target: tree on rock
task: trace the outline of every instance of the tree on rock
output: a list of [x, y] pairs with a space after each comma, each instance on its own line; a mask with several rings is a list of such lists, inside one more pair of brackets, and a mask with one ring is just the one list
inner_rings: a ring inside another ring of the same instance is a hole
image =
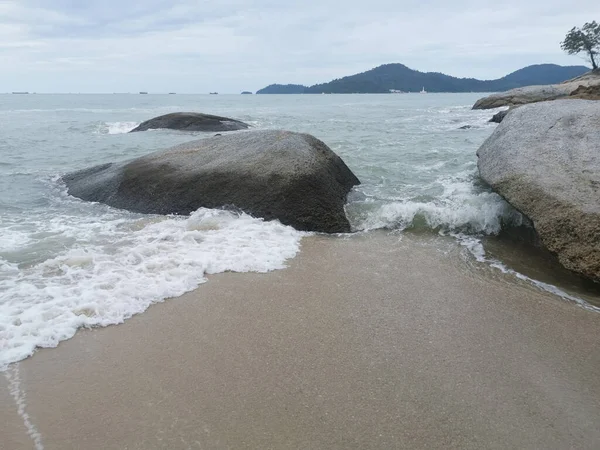
[[585, 23], [582, 29], [575, 27], [570, 30], [561, 44], [561, 48], [570, 55], [585, 52], [591, 63], [594, 71], [598, 69], [596, 58], [600, 53], [600, 25], [595, 20], [589, 23]]

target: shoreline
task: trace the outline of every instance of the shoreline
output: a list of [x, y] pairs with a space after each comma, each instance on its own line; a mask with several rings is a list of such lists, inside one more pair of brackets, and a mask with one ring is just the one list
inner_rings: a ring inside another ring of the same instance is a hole
[[[453, 241], [439, 248], [441, 238], [375, 232], [343, 238], [316, 236], [303, 238], [301, 252], [288, 263], [288, 268], [268, 273], [226, 273], [209, 276], [209, 282], [182, 296], [155, 305], [121, 325], [82, 331], [53, 349], [39, 349], [34, 356], [10, 367], [18, 371], [24, 410], [45, 449], [96, 448], [508, 448], [592, 448], [599, 441], [600, 391], [596, 376], [600, 363], [599, 315], [495, 271], [475, 269], [460, 256], [462, 249]], [[33, 448], [5, 377], [0, 377], [0, 414], [8, 449]]]

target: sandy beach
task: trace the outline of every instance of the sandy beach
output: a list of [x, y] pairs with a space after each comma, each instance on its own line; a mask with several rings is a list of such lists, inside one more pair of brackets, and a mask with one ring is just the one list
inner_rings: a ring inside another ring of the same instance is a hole
[[387, 449], [394, 448], [425, 449], [595, 449], [600, 445], [600, 332], [600, 315], [463, 257], [461, 247], [440, 237], [380, 233], [361, 234], [347, 239], [318, 236], [304, 238], [301, 253], [283, 270], [265, 274], [219, 274], [193, 292], [157, 305], [118, 326], [83, 331], [54, 349], [43, 349], [0, 376], [1, 449], [114, 449], [326, 449]]

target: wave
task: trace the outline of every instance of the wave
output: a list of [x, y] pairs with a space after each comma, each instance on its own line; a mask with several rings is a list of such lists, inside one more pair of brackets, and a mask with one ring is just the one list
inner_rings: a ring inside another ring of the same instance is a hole
[[515, 277], [541, 290], [552, 294], [574, 303], [588, 310], [596, 312], [600, 312], [600, 307], [593, 306], [581, 298], [568, 293], [554, 285], [534, 279], [510, 268], [497, 259], [488, 257], [480, 239], [476, 237], [462, 234], [463, 233], [451, 233], [450, 235], [456, 238], [459, 243], [469, 251], [469, 252], [478, 262], [487, 264], [488, 266], [501, 272]]
[[498, 194], [476, 187], [471, 173], [464, 173], [456, 176], [438, 179], [434, 184], [443, 185], [443, 190], [440, 194], [425, 201], [418, 199], [410, 198], [386, 202], [382, 204], [372, 200], [348, 205], [347, 209], [354, 229], [359, 230], [389, 229], [402, 230], [413, 228], [422, 228], [434, 230], [457, 231], [473, 234], [481, 233], [491, 235], [498, 234], [504, 226], [518, 226], [524, 223], [524, 217], [506, 202]]
[[61, 238], [69, 238], [77, 243], [70, 248], [45, 260], [23, 264], [0, 257], [0, 296], [7, 300], [0, 304], [0, 370], [6, 369], [7, 365], [32, 355], [36, 347], [55, 347], [60, 341], [71, 338], [80, 327], [104, 326], [121, 323], [128, 318], [145, 310], [153, 303], [181, 295], [206, 281], [205, 275], [228, 271], [239, 272], [265, 272], [283, 268], [287, 259], [294, 257], [299, 250], [300, 240], [305, 234], [274, 221], [267, 222], [242, 214], [201, 208], [188, 217], [158, 216], [128, 219], [118, 214], [102, 217], [60, 216], [39, 226], [46, 236], [53, 233]]
[[104, 122], [98, 126], [95, 132], [98, 134], [112, 134], [110, 135], [119, 134], [123, 134], [128, 133], [140, 124], [140, 122], [123, 121], [125, 122]]
[[519, 215], [506, 204], [499, 201], [492, 193], [484, 193], [458, 206], [453, 202], [439, 204], [435, 202], [415, 202], [411, 201], [390, 203], [382, 206], [355, 228], [369, 230], [383, 228], [401, 230], [412, 228], [422, 228], [452, 230], [460, 230], [471, 233], [496, 234], [500, 232], [504, 223], [518, 225], [521, 219]]

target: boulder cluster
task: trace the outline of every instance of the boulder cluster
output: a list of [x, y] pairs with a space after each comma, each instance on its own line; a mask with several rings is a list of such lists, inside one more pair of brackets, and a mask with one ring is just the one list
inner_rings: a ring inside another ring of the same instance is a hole
[[600, 74], [591, 73], [578, 79], [554, 86], [535, 86], [492, 95], [478, 101], [473, 108], [511, 106], [511, 110], [498, 113], [494, 121], [502, 122], [477, 152], [479, 171], [482, 179], [507, 201], [531, 220], [542, 244], [555, 255], [565, 267], [595, 281], [600, 281], [600, 101]]

